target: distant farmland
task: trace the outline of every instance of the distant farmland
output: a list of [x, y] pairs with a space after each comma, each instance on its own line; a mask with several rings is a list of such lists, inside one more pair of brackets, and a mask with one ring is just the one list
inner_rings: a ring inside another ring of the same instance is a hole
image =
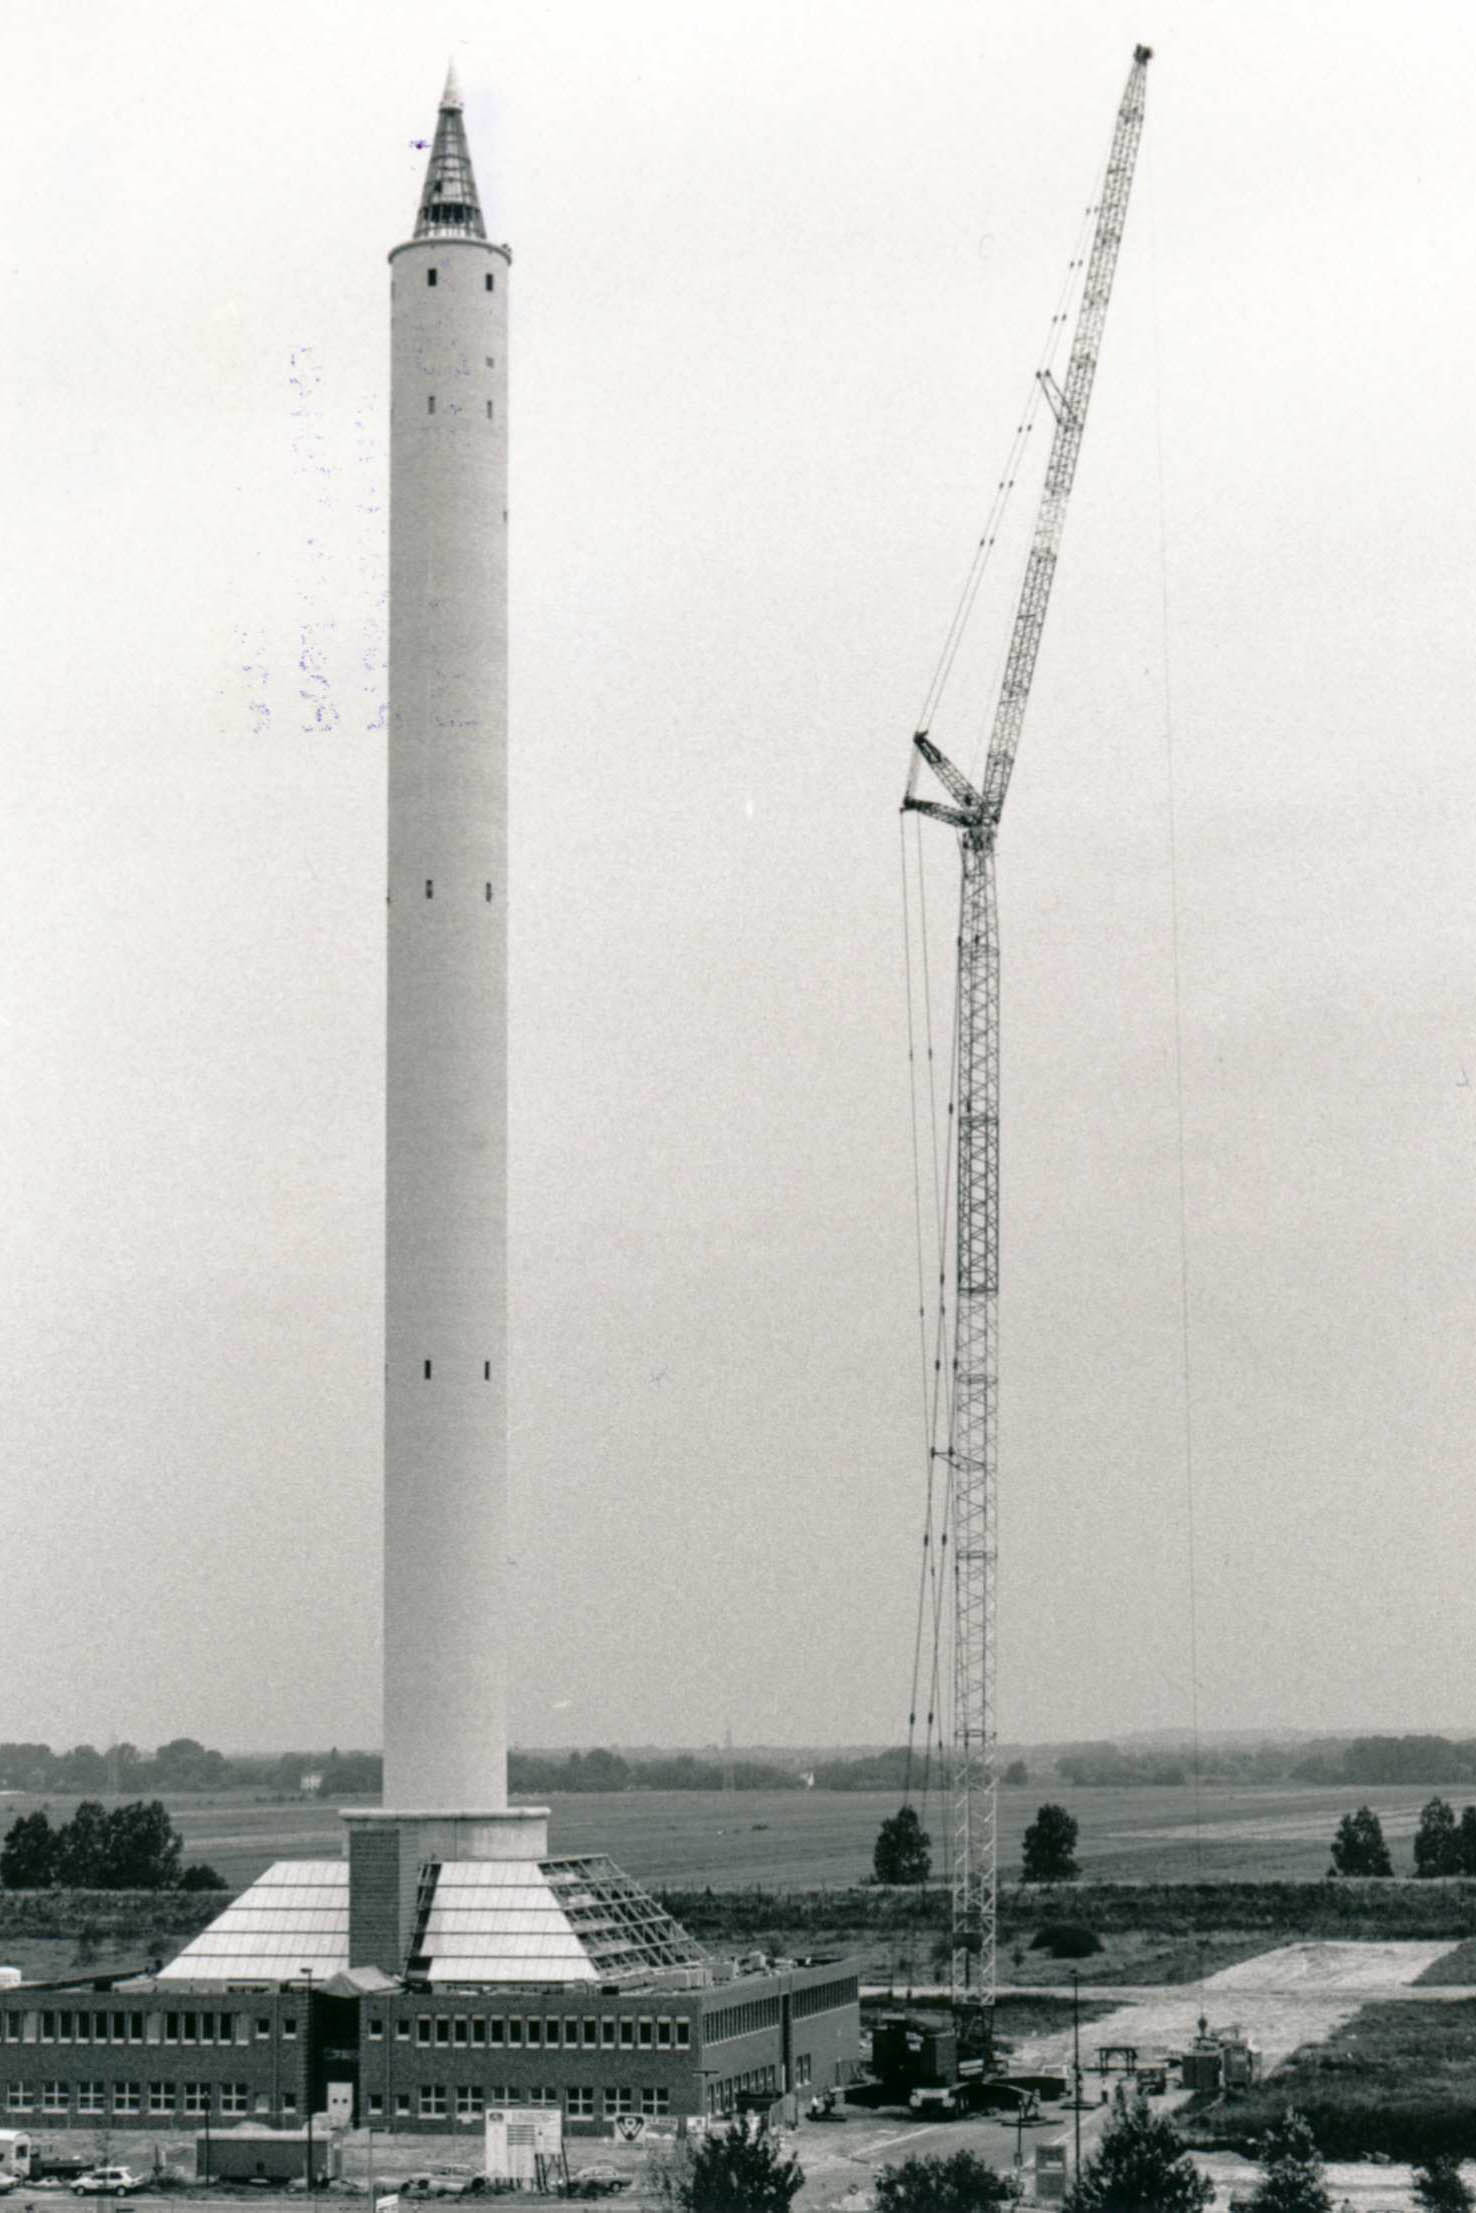
[[[1018, 1873], [1022, 1832], [1043, 1800], [1062, 1802], [1081, 1824], [1078, 1854], [1084, 1876], [1106, 1881], [1149, 1882], [1315, 1880], [1328, 1869], [1330, 1840], [1342, 1812], [1365, 1801], [1380, 1815], [1398, 1874], [1410, 1873], [1410, 1840], [1430, 1787], [1202, 1789], [1198, 1827], [1191, 1787], [1073, 1790], [1044, 1781], [1001, 1792], [1001, 1873], [1011, 1879]], [[895, 1794], [797, 1792], [631, 1792], [551, 1798], [551, 1848], [560, 1855], [605, 1850], [634, 1877], [656, 1886], [729, 1888], [752, 1885], [804, 1888], [852, 1884], [868, 1875], [877, 1828], [897, 1806]], [[168, 1802], [190, 1859], [208, 1861], [236, 1891], [277, 1858], [339, 1855], [343, 1833], [333, 1804], [259, 1800], [238, 1791], [207, 1798], [181, 1796]], [[17, 1795], [0, 1801], [0, 1827], [42, 1801]], [[938, 1850], [944, 1826], [940, 1807], [922, 1809]], [[54, 1820], [70, 1814], [74, 1799], [47, 1800]]]

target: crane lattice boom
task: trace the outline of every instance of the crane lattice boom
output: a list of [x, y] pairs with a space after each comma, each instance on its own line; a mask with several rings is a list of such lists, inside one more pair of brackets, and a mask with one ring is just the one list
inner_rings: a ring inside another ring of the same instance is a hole
[[1142, 128], [1148, 48], [1139, 47], [1121, 100], [1063, 389], [1041, 375], [1056, 425], [979, 791], [921, 731], [913, 745], [947, 795], [949, 804], [906, 796], [904, 807], [941, 820], [958, 830], [962, 864], [956, 1007], [956, 1259], [951, 1412], [947, 1449], [953, 1582], [951, 1763], [952, 1996], [962, 2027], [984, 2033], [995, 1997], [997, 1855], [994, 1709], [999, 1243], [1000, 965], [995, 876], [995, 842], [1031, 687], [1092, 388]]

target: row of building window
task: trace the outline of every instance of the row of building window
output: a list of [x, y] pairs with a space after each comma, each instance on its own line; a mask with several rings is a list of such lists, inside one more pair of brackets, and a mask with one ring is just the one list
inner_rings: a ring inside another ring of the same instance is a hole
[[779, 2080], [777, 2067], [768, 2065], [708, 2084], [708, 2110], [710, 2114], [732, 2112], [738, 2093], [749, 2091], [769, 2092], [777, 2097], [779, 2093]]
[[[7, 2009], [4, 2015], [4, 2040], [11, 2043], [106, 2044], [247, 2044], [255, 2040], [271, 2039], [272, 2017], [209, 2011], [167, 2012], [161, 2015], [131, 2010], [60, 2009], [23, 2012]], [[297, 2035], [296, 2015], [284, 2015], [279, 2023], [282, 2039], [292, 2041]]]
[[[426, 280], [428, 288], [435, 288], [438, 283], [438, 268], [435, 264], [426, 270]], [[494, 275], [489, 272], [484, 275], [484, 288], [489, 293], [495, 290]]]
[[[74, 2107], [77, 2116], [116, 2114], [172, 2115], [178, 2111], [189, 2117], [203, 2117], [217, 2112], [226, 2116], [244, 2116], [254, 2109], [251, 2089], [248, 2083], [163, 2082], [114, 2081], [86, 2080], [71, 2084], [61, 2081], [46, 2081], [36, 2084], [12, 2082], [6, 2086], [6, 2109], [13, 2114], [39, 2110], [44, 2114], [67, 2115]], [[257, 2114], [270, 2112], [270, 2099], [260, 2092], [253, 2101]], [[282, 2101], [285, 2113], [296, 2112], [296, 2095], [288, 2093]]]
[[[484, 899], [485, 903], [491, 903], [493, 898], [493, 888], [491, 882], [487, 880], [484, 884]], [[434, 880], [427, 878], [425, 882], [425, 896], [428, 900], [434, 898]]]
[[[427, 409], [428, 415], [434, 416], [436, 412], [436, 397], [428, 394], [427, 403]], [[486, 417], [489, 421], [494, 420], [494, 405], [492, 400], [488, 399], [485, 403]]]
[[[521, 2105], [556, 2108], [562, 2104], [570, 2119], [595, 2119], [601, 2109], [606, 2120], [637, 2113], [648, 2117], [665, 2116], [672, 2110], [669, 2086], [619, 2086], [569, 2085], [521, 2086], [515, 2085], [457, 2086], [421, 2085], [415, 2106], [410, 2092], [396, 2093], [394, 2100], [395, 2118], [448, 2119], [453, 2109], [458, 2122], [480, 2120], [488, 2109]], [[367, 2115], [371, 2121], [385, 2117], [385, 2095], [371, 2092], [367, 2099]]]
[[858, 1978], [851, 1976], [824, 1983], [811, 1985], [795, 1992], [792, 2003], [794, 2019], [807, 2018], [820, 2012], [857, 2005], [859, 1996]]
[[704, 2018], [704, 2046], [778, 2026], [780, 2021], [780, 2001], [777, 1996], [747, 2001], [720, 2009]]
[[[414, 2020], [414, 2041], [421, 2047], [613, 2049], [638, 2050], [690, 2050], [692, 2025], [687, 2017], [649, 2016], [476, 2016], [419, 2014]], [[384, 2040], [385, 2016], [370, 2014], [367, 2037], [371, 2042]], [[411, 2017], [401, 2016], [395, 2020], [395, 2039], [406, 2042], [411, 2040]]]

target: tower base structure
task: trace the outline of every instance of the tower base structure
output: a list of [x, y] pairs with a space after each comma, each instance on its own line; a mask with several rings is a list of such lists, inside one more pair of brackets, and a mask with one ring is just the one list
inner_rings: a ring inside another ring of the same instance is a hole
[[[533, 1869], [548, 1853], [548, 1808], [507, 1808], [480, 1814], [461, 1810], [397, 1812], [391, 1809], [355, 1809], [344, 1811], [348, 1873], [348, 1966], [374, 1966], [391, 1973], [423, 1971], [428, 1963], [425, 1944], [445, 1868]], [[500, 1892], [525, 1886], [505, 1882], [493, 1886]]]

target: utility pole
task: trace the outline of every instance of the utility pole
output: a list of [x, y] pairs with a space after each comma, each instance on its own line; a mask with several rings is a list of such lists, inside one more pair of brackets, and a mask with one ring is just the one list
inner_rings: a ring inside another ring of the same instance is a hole
[[1073, 2063], [1074, 2095], [1073, 2099], [1074, 2149], [1073, 2184], [1079, 2174], [1081, 2159], [1081, 2126], [1082, 2082], [1079, 2040], [1079, 1971], [1072, 1969], [1073, 2000]]
[[[1143, 125], [1147, 47], [1138, 46], [1119, 108], [1063, 387], [1043, 371], [1040, 380], [1056, 424], [979, 789], [919, 729], [903, 807], [943, 821], [958, 833], [962, 873], [956, 985], [956, 1243], [950, 1414], [947, 1446], [934, 1452], [947, 1463], [950, 1496], [946, 1538], [952, 1558], [951, 1874], [952, 2000], [961, 2049], [990, 2045], [997, 1980], [997, 1784], [995, 1772], [995, 1624], [1000, 1178], [1000, 960], [994, 850], [1051, 594]], [[947, 804], [913, 795], [919, 761], [926, 764], [947, 795]]]

